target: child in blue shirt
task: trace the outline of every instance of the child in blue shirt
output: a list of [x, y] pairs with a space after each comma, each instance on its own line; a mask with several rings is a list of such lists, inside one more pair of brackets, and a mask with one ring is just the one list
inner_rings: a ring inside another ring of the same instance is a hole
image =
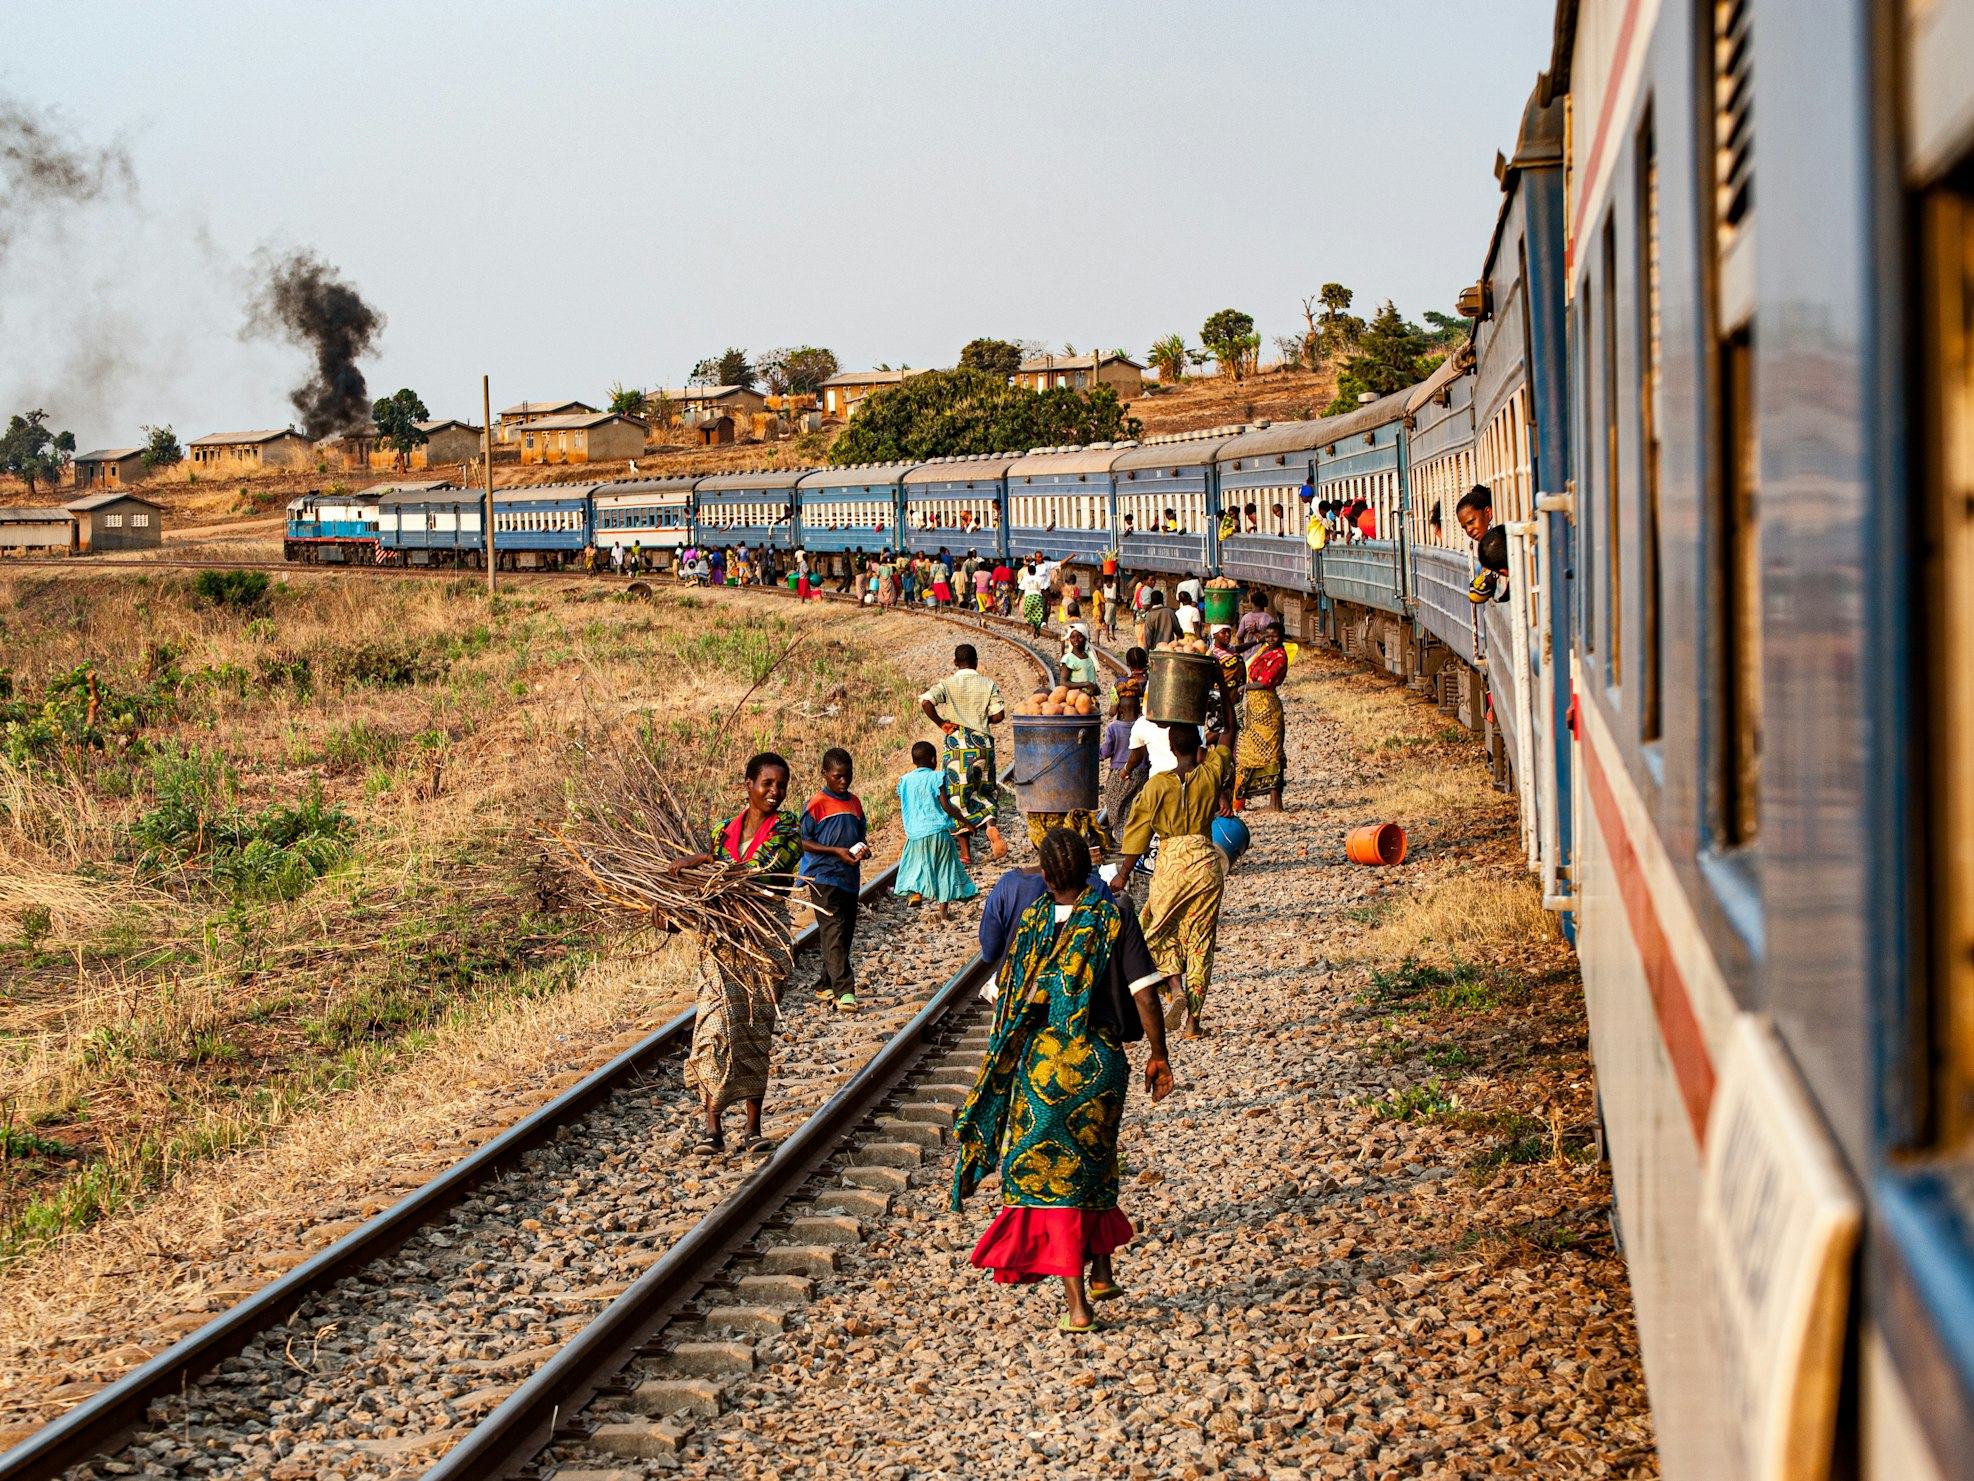
[[949, 902], [971, 898], [979, 892], [960, 861], [954, 830], [967, 826], [965, 818], [947, 793], [948, 774], [939, 768], [939, 753], [929, 741], [915, 742], [911, 753], [915, 769], [902, 777], [897, 788], [906, 840], [893, 893], [909, 895], [915, 904], [928, 897], [937, 902], [939, 918], [950, 919]]

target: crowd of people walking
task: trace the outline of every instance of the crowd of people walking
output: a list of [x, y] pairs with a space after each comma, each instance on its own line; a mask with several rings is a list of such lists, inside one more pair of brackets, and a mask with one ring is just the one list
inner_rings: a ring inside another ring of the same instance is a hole
[[[1174, 1088], [1166, 1034], [1204, 1038], [1225, 880], [1248, 836], [1234, 814], [1258, 799], [1279, 809], [1286, 775], [1286, 717], [1278, 694], [1294, 654], [1259, 593], [1239, 622], [1207, 628], [1217, 676], [1206, 725], [1162, 722], [1148, 715], [1150, 656], [1160, 642], [1199, 629], [1198, 579], [1176, 583], [1177, 607], [1150, 581], [1131, 589], [1135, 623], [1121, 678], [1105, 684], [1088, 609], [1108, 637], [1116, 635], [1123, 584], [1112, 565], [1091, 594], [1039, 561], [989, 563], [970, 554], [955, 566], [939, 556], [876, 555], [850, 574], [871, 604], [959, 606], [969, 592], [978, 611], [1018, 611], [1034, 631], [1057, 624], [1063, 685], [1089, 696], [1101, 725], [1101, 799], [1094, 811], [1022, 815], [1039, 862], [1005, 869], [979, 910], [981, 956], [994, 966], [992, 1040], [975, 1086], [956, 1118], [955, 1208], [998, 1166], [1003, 1207], [975, 1248], [973, 1262], [1001, 1281], [1063, 1280], [1062, 1330], [1082, 1333], [1099, 1324], [1094, 1304], [1124, 1296], [1113, 1258], [1134, 1232], [1119, 1204], [1118, 1140], [1130, 1077], [1125, 1045], [1148, 1042], [1144, 1087], [1156, 1102]], [[957, 645], [953, 668], [920, 694], [920, 711], [941, 738], [916, 741], [896, 788], [903, 843], [894, 892], [943, 919], [980, 893], [971, 871], [1009, 853], [998, 822], [1011, 801], [998, 763], [996, 731], [1010, 723], [1012, 710], [970, 643]], [[852, 756], [837, 746], [821, 754], [816, 789], [800, 811], [785, 807], [795, 770], [780, 754], [756, 754], [745, 766], [743, 807], [711, 831], [708, 850], [678, 867], [716, 857], [752, 869], [779, 898], [805, 901], [817, 915], [821, 1002], [847, 1013], [858, 1008], [852, 958], [863, 868], [872, 854]], [[704, 1118], [691, 1150], [708, 1158], [726, 1154], [723, 1112], [742, 1105], [741, 1155], [772, 1155], [760, 1125], [772, 1044], [791, 964], [785, 949], [768, 962], [715, 960], [697, 983], [698, 1017], [686, 1073]], [[744, 549], [687, 554], [707, 570], [772, 580]], [[799, 551], [789, 567], [801, 592], [815, 576]]]

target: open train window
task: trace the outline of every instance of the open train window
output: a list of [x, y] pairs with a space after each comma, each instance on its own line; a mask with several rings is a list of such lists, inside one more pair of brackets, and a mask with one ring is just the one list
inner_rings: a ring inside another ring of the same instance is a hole
[[1916, 688], [1930, 702], [1926, 780], [1918, 795], [1931, 800], [1916, 811], [1927, 841], [1930, 984], [1934, 1139], [1947, 1146], [1974, 1136], [1974, 157], [1952, 178], [1930, 190], [1922, 201], [1918, 311], [1927, 430], [1923, 491], [1925, 634], [1929, 672]]
[[1616, 302], [1618, 269], [1615, 210], [1606, 215], [1601, 237], [1600, 334], [1599, 357], [1602, 387], [1601, 481], [1603, 500], [1607, 624], [1606, 683], [1615, 687], [1623, 682], [1623, 591], [1619, 387]]
[[1642, 466], [1640, 607], [1643, 630], [1640, 655], [1640, 736], [1647, 743], [1659, 741], [1663, 730], [1663, 643], [1661, 575], [1661, 519], [1659, 409], [1662, 379], [1662, 318], [1658, 163], [1653, 115], [1648, 105], [1637, 136], [1637, 203], [1639, 406]]

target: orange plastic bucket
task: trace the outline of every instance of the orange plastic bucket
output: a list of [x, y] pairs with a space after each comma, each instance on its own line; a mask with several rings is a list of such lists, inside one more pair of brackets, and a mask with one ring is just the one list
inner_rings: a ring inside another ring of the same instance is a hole
[[1407, 842], [1403, 828], [1394, 822], [1368, 824], [1352, 830], [1347, 836], [1346, 853], [1351, 862], [1363, 865], [1390, 866], [1401, 864], [1406, 856]]

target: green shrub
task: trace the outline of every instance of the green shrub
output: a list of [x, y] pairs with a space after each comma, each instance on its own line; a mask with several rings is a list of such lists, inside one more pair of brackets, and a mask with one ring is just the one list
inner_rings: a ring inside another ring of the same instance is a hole
[[256, 607], [266, 598], [270, 583], [268, 573], [251, 570], [209, 570], [200, 572], [194, 583], [194, 593], [200, 599], [216, 605], [244, 608]]

